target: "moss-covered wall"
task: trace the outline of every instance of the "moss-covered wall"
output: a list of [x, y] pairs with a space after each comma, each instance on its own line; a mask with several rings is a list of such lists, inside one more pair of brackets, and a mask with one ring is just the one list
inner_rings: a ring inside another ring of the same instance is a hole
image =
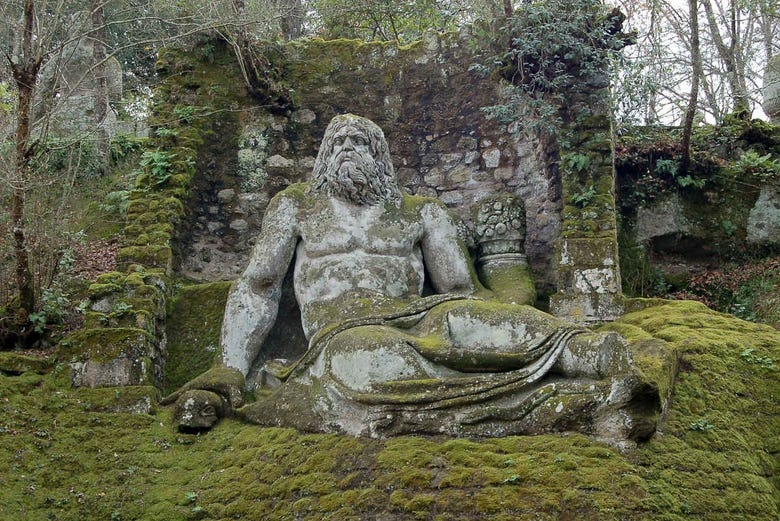
[[230, 54], [226, 53], [223, 45], [222, 52], [194, 53], [168, 49], [160, 53], [156, 71], [167, 78], [157, 88], [150, 125], [152, 136], [141, 160], [142, 172], [136, 177], [135, 186], [130, 193], [122, 245], [117, 256], [119, 271], [102, 275], [89, 288], [90, 304], [83, 329], [69, 336], [57, 348], [58, 361], [69, 364], [72, 370], [72, 383], [77, 386], [148, 385], [162, 386], [167, 353], [165, 323], [168, 302], [174, 291], [175, 267], [181, 257], [180, 244], [190, 236], [193, 225], [191, 208], [198, 206], [209, 187], [220, 184], [220, 174], [231, 171], [239, 117], [238, 100], [244, 97], [243, 84]]

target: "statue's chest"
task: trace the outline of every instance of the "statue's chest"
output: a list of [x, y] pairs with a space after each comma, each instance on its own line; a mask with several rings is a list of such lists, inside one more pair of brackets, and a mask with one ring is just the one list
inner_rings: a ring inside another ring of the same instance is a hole
[[326, 211], [309, 219], [301, 231], [302, 245], [309, 256], [318, 256], [350, 252], [358, 250], [373, 254], [406, 256], [410, 254], [421, 237], [422, 228], [419, 224], [387, 211], [380, 207], [370, 207], [364, 211], [342, 212]]

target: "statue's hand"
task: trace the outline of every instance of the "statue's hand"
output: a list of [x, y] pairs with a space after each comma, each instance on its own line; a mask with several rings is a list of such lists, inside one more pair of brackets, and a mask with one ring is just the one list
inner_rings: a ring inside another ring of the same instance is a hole
[[167, 405], [175, 402], [174, 415], [174, 422], [179, 431], [201, 431], [210, 429], [220, 418], [232, 415], [236, 408], [244, 404], [243, 390], [245, 386], [245, 380], [243, 374], [235, 369], [220, 366], [211, 369], [188, 382], [178, 390], [163, 399], [160, 404]]

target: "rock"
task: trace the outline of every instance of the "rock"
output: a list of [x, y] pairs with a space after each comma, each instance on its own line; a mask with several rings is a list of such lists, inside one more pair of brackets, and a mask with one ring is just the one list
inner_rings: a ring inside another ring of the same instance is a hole
[[308, 109], [302, 109], [294, 112], [291, 117], [291, 120], [296, 123], [308, 125], [312, 123], [316, 120], [316, 114], [312, 110]]
[[483, 152], [482, 156], [485, 164], [485, 168], [496, 168], [500, 165], [501, 150], [493, 148]]
[[477, 140], [473, 137], [469, 136], [463, 136], [458, 140], [457, 147], [459, 149], [469, 151], [476, 151], [478, 144]]
[[762, 107], [772, 122], [776, 124], [780, 123], [780, 55], [775, 55], [769, 61], [766, 67], [763, 80], [763, 87], [762, 91], [763, 99]]
[[273, 175], [283, 175], [291, 173], [293, 170], [295, 165], [293, 160], [284, 157], [280, 155], [273, 155], [266, 160], [266, 167], [268, 172]]
[[758, 199], [749, 214], [747, 226], [747, 241], [754, 244], [760, 244], [776, 246], [780, 244], [780, 187], [774, 186], [764, 186], [761, 191]]
[[298, 163], [300, 168], [304, 169], [305, 170], [312, 170], [314, 166], [315, 162], [315, 158], [311, 156], [307, 156], [302, 158], [301, 158]]
[[642, 243], [660, 236], [678, 234], [688, 234], [691, 230], [691, 225], [683, 213], [681, 201], [677, 193], [657, 202], [651, 208], [640, 207], [637, 212], [637, 223], [636, 228], [637, 242]]
[[444, 175], [442, 171], [438, 168], [433, 168], [423, 176], [423, 179], [426, 184], [431, 187], [438, 187], [443, 185], [444, 179]]
[[248, 228], [248, 222], [242, 219], [237, 219], [233, 221], [232, 221], [229, 226], [232, 230], [239, 232], [243, 232], [247, 230]]
[[451, 206], [460, 204], [464, 199], [463, 194], [457, 191], [451, 191], [440, 194], [439, 200], [446, 205]]
[[504, 167], [502, 168], [497, 168], [494, 172], [494, 176], [496, 180], [501, 181], [507, 181], [513, 178], [514, 174], [514, 170], [510, 167]]
[[217, 194], [217, 198], [220, 203], [225, 204], [230, 202], [235, 199], [236, 193], [234, 189], [226, 189], [220, 190]]

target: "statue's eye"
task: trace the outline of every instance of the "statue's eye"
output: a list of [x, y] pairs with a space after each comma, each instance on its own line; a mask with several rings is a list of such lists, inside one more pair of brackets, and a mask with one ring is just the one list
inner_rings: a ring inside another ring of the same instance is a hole
[[366, 144], [365, 139], [359, 136], [357, 136], [352, 138], [353, 142], [356, 146], [362, 146]]
[[340, 146], [344, 144], [345, 139], [343, 136], [339, 136], [335, 138], [335, 144]]

